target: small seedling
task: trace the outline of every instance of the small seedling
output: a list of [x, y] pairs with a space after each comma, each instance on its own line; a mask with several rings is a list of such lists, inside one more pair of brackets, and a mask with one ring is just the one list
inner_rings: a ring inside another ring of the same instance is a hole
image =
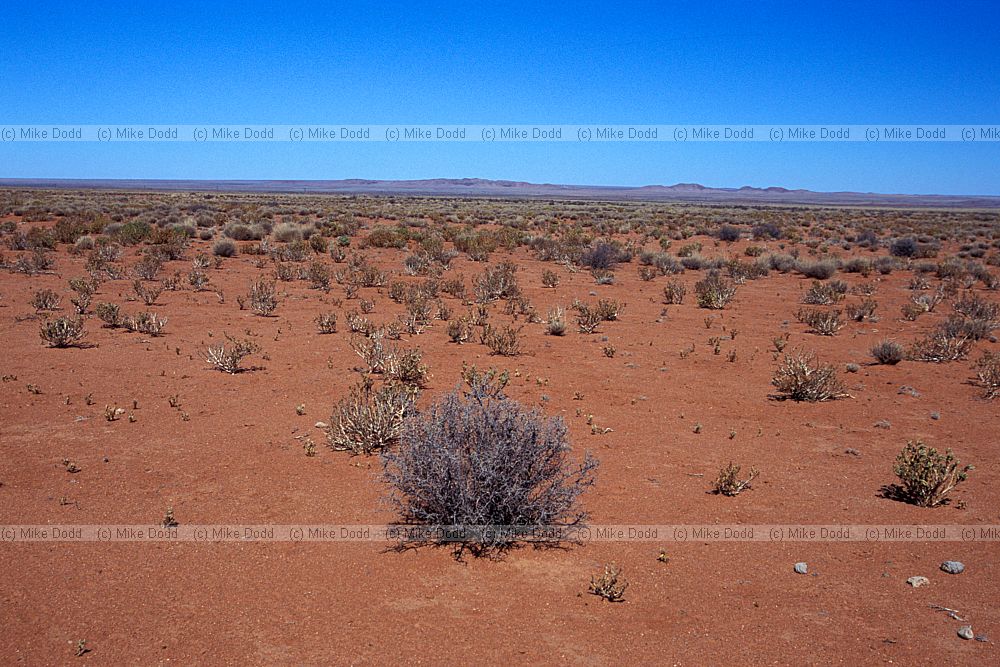
[[169, 528], [178, 526], [179, 524], [174, 515], [173, 507], [167, 507], [162, 523], [163, 526]]

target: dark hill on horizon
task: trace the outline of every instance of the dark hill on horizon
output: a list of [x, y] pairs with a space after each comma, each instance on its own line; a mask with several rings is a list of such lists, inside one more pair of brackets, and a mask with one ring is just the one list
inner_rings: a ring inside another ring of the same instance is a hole
[[824, 192], [776, 187], [715, 188], [693, 183], [679, 183], [674, 185], [616, 186], [571, 185], [471, 178], [450, 179], [390, 180], [349, 179], [337, 180], [202, 180], [132, 179], [13, 179], [0, 179], [0, 187], [13, 188], [138, 190], [143, 191], [208, 191], [431, 196], [446, 197], [479, 197], [674, 202], [717, 204], [737, 204], [918, 207], [963, 208], [1000, 208], [1000, 196], [973, 195], [891, 194], [848, 192]]

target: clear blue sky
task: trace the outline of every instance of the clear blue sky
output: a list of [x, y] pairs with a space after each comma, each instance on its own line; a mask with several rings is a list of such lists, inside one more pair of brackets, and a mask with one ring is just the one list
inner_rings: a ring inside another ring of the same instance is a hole
[[[63, 6], [13, 1], [0, 10], [5, 29], [0, 50], [0, 123], [605, 123], [1000, 123], [1000, 4], [919, 2], [725, 3], [537, 3], [501, 7], [485, 3], [260, 4], [248, 2], [211, 7], [208, 3], [85, 3]], [[270, 144], [0, 144], [0, 177], [162, 178], [382, 178], [477, 177], [568, 183], [635, 185], [692, 181], [716, 186], [771, 185], [817, 189], [891, 192], [1000, 194], [1000, 144], [492, 144]]]

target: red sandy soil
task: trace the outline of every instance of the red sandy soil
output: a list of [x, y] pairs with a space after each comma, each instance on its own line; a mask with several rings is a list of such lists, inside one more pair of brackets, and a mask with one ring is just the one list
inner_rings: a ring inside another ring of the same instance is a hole
[[[602, 542], [556, 549], [517, 548], [501, 559], [454, 559], [444, 547], [394, 551], [379, 543], [183, 543], [5, 543], [0, 546], [0, 654], [5, 664], [299, 663], [304, 664], [572, 663], [589, 664], [996, 664], [1000, 634], [1000, 550], [997, 543], [708, 543]], [[557, 268], [563, 282], [555, 289], [541, 288], [542, 264], [517, 251], [518, 281], [539, 311], [598, 295], [628, 302], [622, 321], [605, 323], [596, 335], [545, 336], [542, 323], [525, 326], [525, 354], [512, 359], [491, 357], [480, 344], [452, 345], [441, 322], [401, 345], [421, 347], [433, 374], [423, 401], [455, 387], [463, 360], [517, 370], [509, 394], [567, 420], [576, 455], [590, 449], [601, 461], [597, 485], [582, 497], [594, 524], [1000, 524], [996, 452], [1000, 410], [969, 382], [972, 363], [870, 365], [869, 346], [887, 336], [909, 343], [947, 315], [938, 312], [908, 323], [898, 318], [911, 272], [898, 271], [880, 280], [878, 322], [850, 323], [834, 338], [809, 335], [794, 317], [809, 280], [777, 273], [741, 286], [733, 305], [715, 313], [697, 308], [691, 289], [703, 272], [681, 275], [690, 290], [684, 305], [662, 306], [663, 278], [640, 282], [633, 265], [620, 266], [615, 285], [597, 286], [590, 275]], [[164, 336], [156, 338], [102, 328], [96, 316], [87, 319], [87, 348], [49, 349], [41, 342], [29, 300], [36, 289], [55, 288], [70, 310], [67, 279], [83, 275], [83, 259], [59, 250], [55, 274], [32, 277], [0, 272], [0, 371], [18, 377], [0, 388], [0, 524], [158, 524], [169, 506], [181, 524], [364, 524], [390, 521], [378, 460], [331, 451], [317, 428], [356, 377], [343, 314], [357, 304], [330, 305], [343, 289], [324, 295], [303, 282], [279, 283], [283, 296], [274, 318], [239, 310], [236, 299], [261, 272], [242, 254], [209, 271], [212, 286], [225, 292], [164, 291], [153, 311], [170, 319]], [[927, 510], [880, 497], [879, 488], [894, 481], [893, 460], [907, 440], [919, 437], [977, 466], [949, 506]], [[837, 366], [859, 362], [860, 372], [843, 375], [854, 398], [818, 404], [771, 400], [772, 338], [783, 333]], [[250, 329], [266, 355], [250, 358], [263, 368], [232, 376], [210, 369], [201, 356], [205, 346]], [[707, 493], [719, 467], [731, 461], [762, 470], [752, 489], [732, 498]], [[586, 593], [591, 575], [613, 560], [631, 582], [624, 603], [613, 604]], [[93, 302], [116, 301], [129, 313], [147, 309], [132, 298], [131, 279], [103, 283]], [[955, 633], [961, 623], [929, 608], [930, 603], [956, 609], [991, 642], [962, 641]], [[373, 321], [390, 321], [403, 310], [376, 289], [360, 290], [377, 303]], [[339, 334], [319, 336], [313, 319], [337, 309]], [[132, 406], [137, 422], [104, 420], [104, 405]], [[367, 251], [384, 268], [399, 268], [401, 251]], [[485, 267], [461, 257], [452, 265], [468, 282]], [[966, 563], [966, 573], [954, 577], [937, 569], [948, 558]], [[585, 421], [588, 414], [613, 432], [595, 436]], [[302, 435], [318, 442], [318, 456], [304, 457]], [[191, 268], [186, 260], [166, 264], [162, 276]], [[793, 574], [796, 561], [807, 561], [814, 577]], [[931, 585], [911, 589], [906, 578], [928, 576]], [[85, 638], [90, 652], [73, 658], [76, 640]], [[711, 336], [723, 336], [720, 356], [706, 343]], [[67, 474], [62, 459], [76, 460], [82, 471]], [[915, 387], [920, 397], [897, 393], [902, 385]], [[601, 352], [608, 341], [618, 350], [612, 359]], [[851, 285], [870, 279], [840, 274]], [[211, 245], [196, 241], [189, 257]]]

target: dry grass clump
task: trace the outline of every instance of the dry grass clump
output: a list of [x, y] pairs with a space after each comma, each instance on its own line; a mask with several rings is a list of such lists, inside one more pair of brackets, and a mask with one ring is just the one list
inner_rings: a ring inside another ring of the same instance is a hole
[[836, 368], [832, 365], [819, 363], [813, 353], [797, 352], [784, 355], [784, 359], [772, 378], [772, 383], [782, 396], [792, 400], [814, 402], [832, 400], [850, 396], [844, 390], [844, 386], [837, 376]]

